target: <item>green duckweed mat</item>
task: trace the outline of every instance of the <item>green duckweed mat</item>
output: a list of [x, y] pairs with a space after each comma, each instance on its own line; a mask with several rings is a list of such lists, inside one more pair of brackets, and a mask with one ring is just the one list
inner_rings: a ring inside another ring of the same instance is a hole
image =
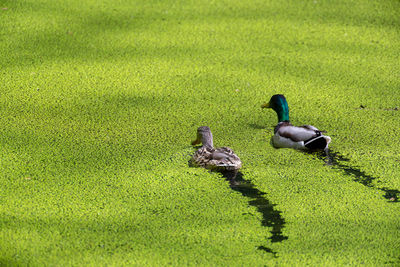
[[[32, 0], [1, 0], [0, 8], [0, 266], [292, 266], [400, 266], [400, 141], [400, 2], [396, 0], [378, 1], [370, 0], [230, 1]], [[263, 110], [259, 107], [275, 93], [284, 94], [288, 101], [293, 125], [312, 124], [332, 137], [329, 155], [303, 153], [289, 149], [274, 149], [269, 142], [277, 116], [272, 110]], [[208, 125], [213, 131], [215, 146], [230, 146], [243, 161], [241, 176], [248, 185], [247, 189], [233, 188], [220, 174], [189, 167], [187, 163], [195, 149], [190, 146], [198, 126]]]

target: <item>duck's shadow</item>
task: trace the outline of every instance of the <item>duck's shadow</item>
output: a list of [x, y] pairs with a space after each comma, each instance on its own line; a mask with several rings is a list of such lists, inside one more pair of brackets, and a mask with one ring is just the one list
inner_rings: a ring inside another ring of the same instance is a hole
[[[281, 215], [281, 212], [274, 209], [275, 205], [271, 203], [266, 197], [266, 193], [261, 191], [256, 188], [254, 184], [250, 181], [245, 179], [242, 173], [237, 171], [222, 171], [221, 173], [224, 178], [228, 181], [231, 189], [235, 191], [240, 192], [245, 197], [249, 198], [249, 205], [256, 207], [257, 211], [261, 213], [263, 218], [261, 224], [266, 227], [272, 227], [271, 233], [272, 235], [269, 239], [273, 242], [280, 242], [284, 240], [288, 239], [288, 237], [283, 235], [281, 230], [284, 226], [285, 222]], [[272, 253], [274, 257], [277, 257], [277, 253], [270, 248], [260, 245], [257, 249], [270, 253]], [[190, 159], [187, 164], [191, 167], [195, 166]]]
[[266, 193], [261, 191], [249, 180], [244, 179], [242, 172], [233, 173], [235, 172], [221, 172], [227, 181], [229, 181], [231, 189], [235, 191], [239, 192], [244, 196], [250, 198], [249, 204], [257, 208], [257, 210], [263, 215], [262, 226], [272, 227], [272, 235], [270, 238], [272, 242], [280, 242], [289, 238], [283, 235], [281, 230], [285, 224], [285, 220], [281, 216], [281, 212], [274, 209], [275, 205], [271, 203], [266, 197]]
[[[281, 215], [281, 212], [276, 210], [274, 207], [275, 205], [270, 202], [266, 197], [266, 193], [259, 190], [250, 180], [246, 180], [241, 172], [226, 171], [221, 173], [229, 183], [232, 190], [239, 192], [244, 196], [250, 199], [248, 203], [252, 206], [256, 207], [257, 211], [261, 213], [263, 218], [261, 224], [266, 227], [272, 227], [271, 233], [272, 235], [269, 239], [273, 242], [280, 242], [284, 240], [288, 239], [288, 237], [282, 234], [282, 228], [284, 227], [285, 221]], [[258, 249], [263, 250], [274, 255], [274, 257], [277, 257], [276, 252], [269, 248], [264, 246], [259, 246]]]
[[386, 193], [382, 196], [390, 201], [390, 203], [399, 202], [400, 195], [400, 191], [396, 189], [391, 189], [384, 187], [378, 187], [373, 184], [373, 180], [380, 180], [373, 176], [367, 174], [363, 171], [356, 167], [350, 165], [350, 159], [346, 158], [339, 153], [326, 149], [328, 150], [322, 151], [307, 151], [303, 153], [316, 155], [315, 156], [319, 159], [324, 161], [325, 165], [330, 166], [334, 169], [338, 169], [342, 171], [347, 175], [353, 177], [353, 180], [362, 184], [365, 186], [378, 189]]

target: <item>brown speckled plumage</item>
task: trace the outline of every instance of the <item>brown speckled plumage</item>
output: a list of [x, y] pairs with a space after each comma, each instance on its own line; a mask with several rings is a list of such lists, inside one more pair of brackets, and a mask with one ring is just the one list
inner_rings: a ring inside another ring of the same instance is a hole
[[212, 136], [210, 128], [206, 126], [198, 127], [197, 135], [197, 139], [191, 143], [194, 145], [201, 143], [204, 145], [196, 151], [191, 160], [191, 165], [201, 167], [212, 170], [219, 171], [236, 171], [240, 169], [242, 164], [239, 157], [228, 147], [213, 148], [213, 143]]

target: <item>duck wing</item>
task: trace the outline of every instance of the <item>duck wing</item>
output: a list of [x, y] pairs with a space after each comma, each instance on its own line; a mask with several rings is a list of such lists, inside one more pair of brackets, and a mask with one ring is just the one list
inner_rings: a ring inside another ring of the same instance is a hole
[[312, 126], [310, 127], [303, 127], [305, 126], [298, 127], [290, 125], [286, 126], [282, 126], [277, 129], [277, 134], [283, 137], [291, 139], [294, 142], [306, 141], [316, 137], [320, 135], [320, 131], [316, 128]]
[[218, 161], [218, 165], [236, 166], [239, 165], [241, 166], [241, 162], [239, 157], [233, 152], [233, 150], [228, 147], [226, 147], [216, 148], [212, 155], [213, 156], [213, 160]]
[[240, 169], [242, 164], [239, 157], [233, 152], [233, 150], [228, 147], [223, 147], [215, 149], [207, 147], [203, 147], [198, 149], [193, 156], [191, 161], [193, 165], [203, 167], [209, 169], [222, 171], [227, 170], [236, 170]]
[[311, 125], [302, 125], [304, 126], [299, 126], [308, 130], [313, 131], [315, 132], [315, 136], [309, 139], [304, 141], [304, 146], [311, 150], [318, 149], [323, 149], [327, 148], [330, 142], [331, 142], [331, 138], [328, 136], [323, 135], [322, 133], [324, 133], [327, 131], [322, 131]]

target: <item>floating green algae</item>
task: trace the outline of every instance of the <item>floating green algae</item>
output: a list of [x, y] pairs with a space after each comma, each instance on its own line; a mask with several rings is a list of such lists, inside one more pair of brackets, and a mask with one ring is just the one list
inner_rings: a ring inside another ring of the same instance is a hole
[[[298, 266], [399, 265], [399, 204], [388, 202], [380, 188], [400, 191], [399, 168], [399, 82], [400, 43], [399, 26], [400, 7], [398, 1], [186, 1], [67, 1], [3, 1], [0, 5], [0, 111], [0, 265], [63, 265], [141, 265], [152, 266], [169, 265]], [[243, 161], [242, 173], [260, 192], [264, 192], [286, 223], [281, 234], [289, 238], [283, 242], [271, 242], [273, 226], [262, 226], [263, 215], [239, 192], [235, 192], [219, 175], [186, 166], [192, 152], [190, 144], [196, 129], [203, 124], [212, 127], [216, 146], [230, 146]], [[333, 138], [331, 148], [342, 155], [367, 176], [375, 177], [369, 187], [354, 181], [354, 177], [298, 151], [272, 148], [269, 143], [276, 121], [275, 114], [263, 111], [258, 107], [276, 93], [284, 94], [288, 101], [294, 125], [313, 124]], [[277, 254], [265, 253], [260, 246]]]

